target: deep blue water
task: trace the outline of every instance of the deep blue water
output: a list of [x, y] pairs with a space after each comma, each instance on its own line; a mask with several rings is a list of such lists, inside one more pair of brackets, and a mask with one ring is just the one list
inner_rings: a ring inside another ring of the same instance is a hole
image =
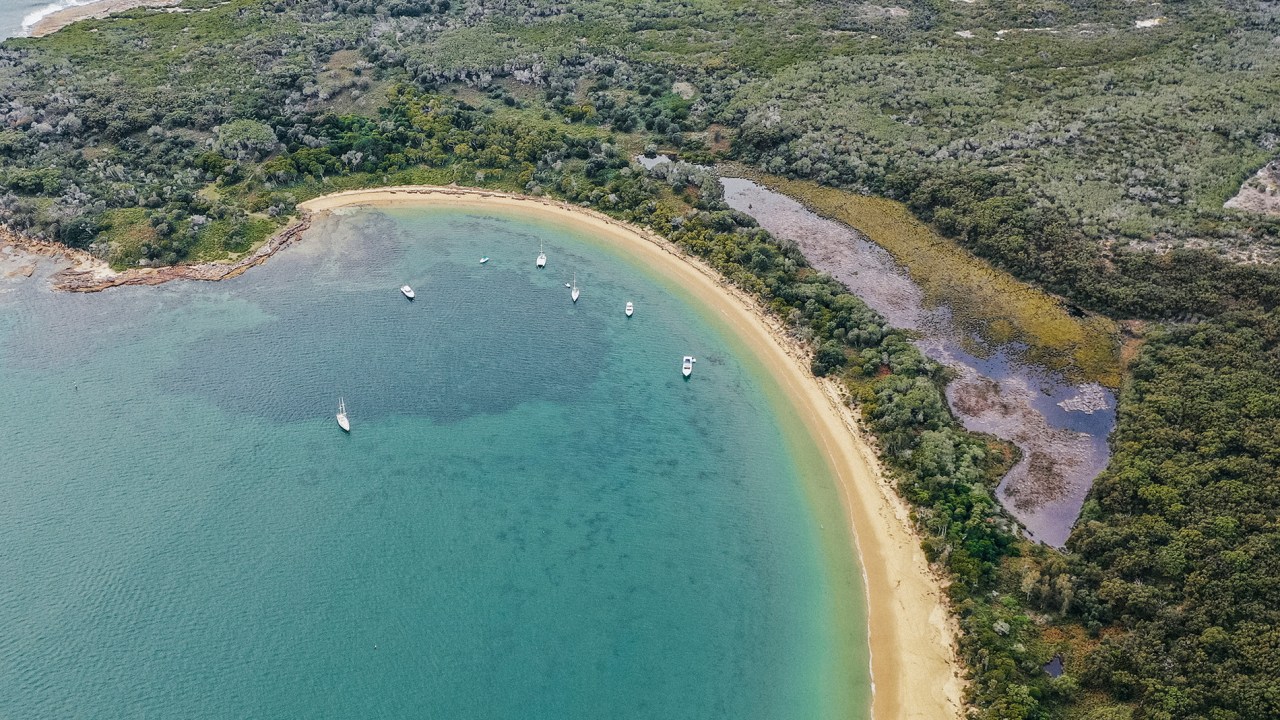
[[[862, 588], [827, 472], [795, 427], [794, 411], [747, 350], [670, 282], [581, 234], [508, 214], [434, 210], [359, 211], [317, 223], [304, 241], [233, 281], [119, 289], [92, 295], [53, 293], [42, 278], [0, 281], [0, 405], [8, 416], [0, 450], [0, 718], [187, 718], [790, 718], [865, 717], [869, 696]], [[347, 401], [354, 432], [341, 434], [332, 417], [340, 394]], [[679, 377], [684, 353], [700, 358], [691, 381]], [[575, 270], [583, 296], [575, 306], [563, 285]], [[546, 270], [532, 268], [540, 237], [551, 259]], [[418, 291], [411, 304], [397, 290], [406, 281]]]

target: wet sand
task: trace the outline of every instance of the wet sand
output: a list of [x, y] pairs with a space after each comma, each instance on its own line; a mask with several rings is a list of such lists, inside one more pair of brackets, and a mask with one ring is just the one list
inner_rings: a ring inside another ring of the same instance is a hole
[[53, 33], [78, 21], [92, 18], [101, 19], [117, 13], [142, 7], [167, 7], [176, 5], [182, 0], [101, 0], [89, 4], [71, 7], [52, 13], [42, 18], [31, 28], [30, 36], [39, 37]]

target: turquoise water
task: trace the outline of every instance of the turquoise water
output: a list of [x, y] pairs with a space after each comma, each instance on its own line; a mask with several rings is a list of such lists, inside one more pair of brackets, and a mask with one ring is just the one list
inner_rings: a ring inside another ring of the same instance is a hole
[[[0, 717], [47, 718], [792, 718], [865, 717], [869, 698], [863, 593], [827, 476], [773, 382], [715, 318], [690, 304], [677, 287], [584, 236], [508, 214], [432, 209], [358, 212], [318, 222], [304, 241], [233, 281], [119, 289], [95, 295], [53, 294], [42, 280], [0, 281], [0, 404], [8, 416], [0, 450]], [[346, 398], [354, 432], [341, 434], [333, 418], [339, 394]], [[680, 357], [688, 352], [700, 358], [691, 381], [680, 378]], [[583, 298], [573, 306], [563, 285], [575, 269]], [[540, 237], [551, 259], [546, 270], [532, 268]], [[412, 304], [397, 291], [407, 281], [418, 291]]]

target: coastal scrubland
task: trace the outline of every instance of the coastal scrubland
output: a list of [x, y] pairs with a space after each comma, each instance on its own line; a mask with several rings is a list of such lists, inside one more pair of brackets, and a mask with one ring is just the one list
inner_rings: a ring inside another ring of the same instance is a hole
[[[343, 189], [377, 185], [453, 183], [559, 197], [656, 230], [758, 297], [813, 353], [812, 371], [842, 381], [909, 502], [926, 551], [944, 577], [959, 625], [971, 714], [983, 718], [1247, 718], [1279, 716], [1276, 561], [1280, 507], [1280, 341], [1275, 318], [1280, 280], [1271, 265], [1280, 226], [1273, 217], [1222, 207], [1244, 181], [1280, 152], [1279, 55], [1274, 50], [1280, 12], [1257, 3], [906, 3], [896, 7], [840, 3], [372, 0], [188, 0], [179, 13], [134, 12], [113, 20], [81, 22], [46, 38], [10, 40], [0, 47], [0, 218], [12, 231], [88, 250], [122, 269], [221, 258], [243, 252], [289, 220], [301, 200]], [[998, 268], [1114, 320], [1145, 320], [1150, 327], [1123, 381], [1114, 453], [1064, 554], [1024, 542], [992, 497], [992, 486], [1014, 459], [1007, 448], [958, 426], [940, 392], [945, 373], [840, 284], [808, 267], [802, 255], [723, 205], [714, 176], [684, 162], [650, 174], [630, 161], [632, 153], [660, 149], [699, 163], [731, 158], [771, 174], [899, 201], [926, 228]], [[1061, 654], [1066, 673], [1052, 678], [1042, 666]]]

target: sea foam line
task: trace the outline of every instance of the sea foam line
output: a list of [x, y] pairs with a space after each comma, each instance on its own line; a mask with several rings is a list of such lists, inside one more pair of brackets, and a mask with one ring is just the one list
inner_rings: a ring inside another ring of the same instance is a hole
[[26, 36], [30, 34], [31, 29], [45, 17], [69, 8], [93, 4], [100, 0], [60, 0], [37, 9], [25, 15], [22, 20], [21, 36]]

